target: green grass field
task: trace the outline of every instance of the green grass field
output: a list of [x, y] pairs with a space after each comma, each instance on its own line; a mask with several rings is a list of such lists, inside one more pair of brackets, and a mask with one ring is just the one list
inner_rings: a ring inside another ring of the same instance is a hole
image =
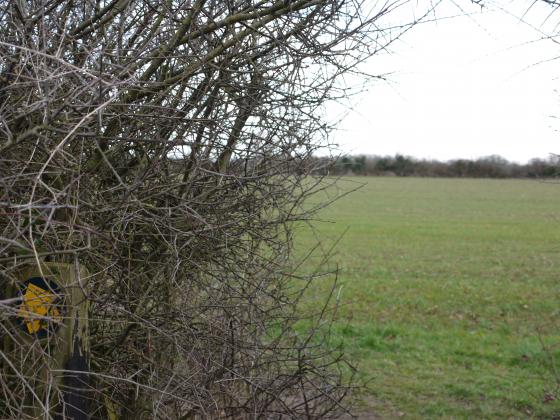
[[[358, 377], [368, 383], [362, 397], [361, 413], [374, 413], [380, 418], [550, 418], [560, 414], [560, 402], [556, 378], [560, 371], [560, 184], [521, 180], [426, 179], [403, 178], [346, 178], [339, 182], [339, 193], [363, 184], [362, 188], [342, 198], [321, 212], [314, 232], [308, 227], [298, 228], [296, 235], [297, 251], [309, 249], [318, 239], [325, 250], [339, 240], [330, 264], [340, 266], [339, 305], [332, 344], [340, 344], [358, 370]], [[328, 287], [317, 285], [312, 292], [320, 297]]]

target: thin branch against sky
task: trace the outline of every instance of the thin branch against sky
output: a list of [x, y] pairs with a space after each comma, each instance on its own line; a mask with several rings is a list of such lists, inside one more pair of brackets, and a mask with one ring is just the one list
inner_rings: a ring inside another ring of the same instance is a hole
[[[353, 98], [350, 103], [332, 105], [328, 111], [333, 119], [348, 111], [333, 138], [345, 153], [386, 154], [401, 153], [418, 157], [439, 159], [468, 158], [497, 154], [521, 163], [533, 157], [544, 157], [559, 150], [554, 116], [559, 114], [557, 87], [557, 64], [556, 57], [560, 56], [560, 46], [554, 37], [557, 21], [549, 6], [541, 4], [530, 7], [526, 2], [503, 3], [495, 1], [482, 8], [476, 4], [461, 1], [440, 3], [436, 12], [438, 19], [416, 26], [391, 47], [391, 54], [375, 57], [364, 66], [364, 72], [385, 75], [384, 80], [374, 84], [367, 92]], [[401, 8], [404, 19], [418, 10]]]

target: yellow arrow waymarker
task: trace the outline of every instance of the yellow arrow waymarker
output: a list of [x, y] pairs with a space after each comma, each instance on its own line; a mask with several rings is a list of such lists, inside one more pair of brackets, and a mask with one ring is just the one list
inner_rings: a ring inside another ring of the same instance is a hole
[[32, 278], [26, 282], [26, 286], [22, 291], [22, 302], [18, 311], [18, 316], [21, 320], [25, 330], [30, 334], [37, 334], [41, 339], [47, 335], [49, 328], [52, 330], [56, 324], [62, 322], [62, 316], [58, 301], [60, 297], [54, 291], [46, 281], [40, 278]]

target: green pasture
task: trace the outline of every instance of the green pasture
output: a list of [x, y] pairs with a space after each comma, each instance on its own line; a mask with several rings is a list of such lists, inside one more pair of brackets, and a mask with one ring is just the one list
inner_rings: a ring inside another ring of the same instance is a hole
[[[417, 178], [353, 178], [343, 179], [326, 193], [331, 196], [361, 187], [320, 212], [313, 228], [301, 225], [296, 231], [296, 252], [301, 255], [318, 243], [323, 250], [335, 249], [328, 267], [339, 267], [339, 285], [335, 293], [339, 299], [332, 339], [333, 344], [340, 345], [356, 367], [360, 381], [367, 384], [360, 396], [359, 412], [366, 418], [456, 418], [550, 418], [560, 415], [558, 384], [560, 377], [560, 183], [525, 180], [423, 179]], [[317, 282], [308, 297], [309, 308], [327, 294], [329, 280]], [[319, 252], [305, 264], [305, 270], [313, 270], [319, 262]]]

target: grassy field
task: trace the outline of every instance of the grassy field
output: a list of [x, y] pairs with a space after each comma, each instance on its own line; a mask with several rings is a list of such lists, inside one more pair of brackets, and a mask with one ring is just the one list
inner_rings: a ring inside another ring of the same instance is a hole
[[[331, 264], [340, 266], [340, 300], [333, 338], [334, 344], [340, 344], [358, 369], [358, 377], [369, 382], [363, 396], [363, 413], [371, 412], [382, 418], [549, 418], [560, 414], [555, 366], [560, 369], [560, 184], [521, 180], [422, 179], [407, 178], [346, 178], [339, 183], [340, 193], [364, 184], [362, 188], [344, 197], [322, 212], [315, 231], [303, 226], [297, 232], [297, 248], [300, 252], [312, 246], [318, 238], [325, 249], [339, 240]], [[326, 289], [319, 285], [312, 292], [320, 297]]]

